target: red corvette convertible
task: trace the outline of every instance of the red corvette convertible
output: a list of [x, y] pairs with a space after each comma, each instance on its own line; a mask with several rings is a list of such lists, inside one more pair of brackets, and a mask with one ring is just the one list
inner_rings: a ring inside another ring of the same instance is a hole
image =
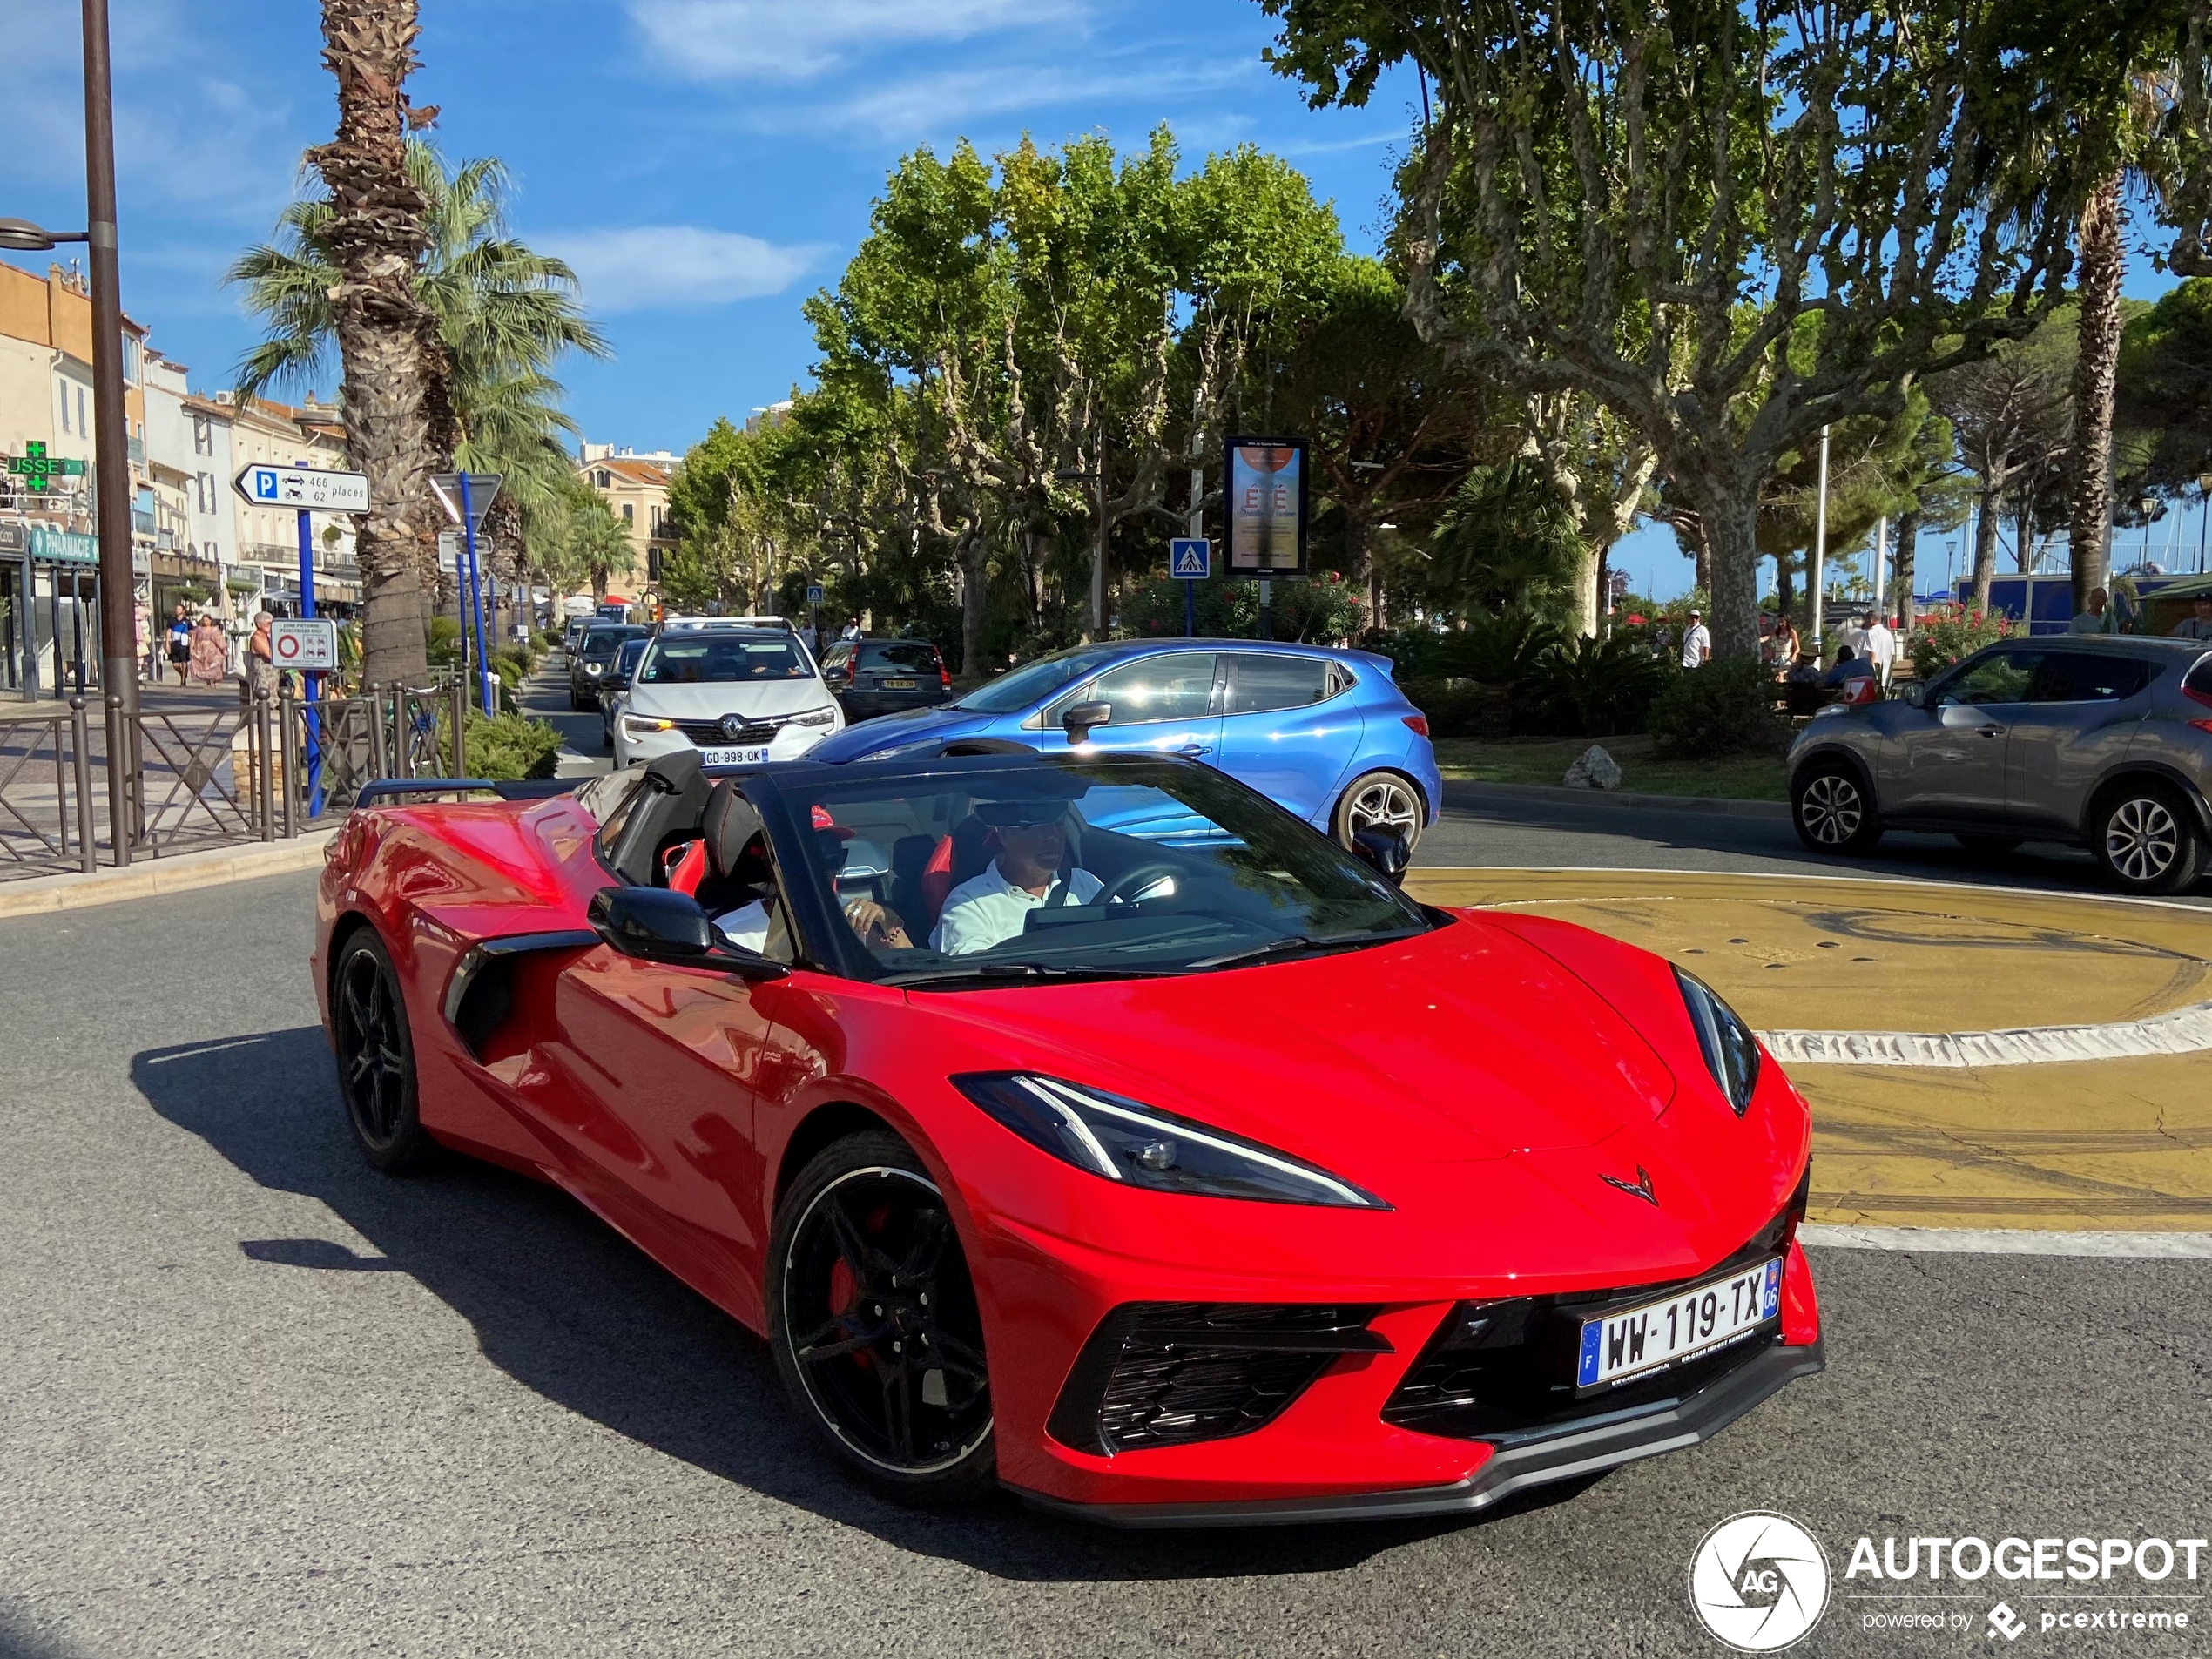
[[314, 969], [351, 1123], [370, 1163], [400, 1175], [446, 1147], [553, 1182], [772, 1345], [795, 1408], [854, 1471], [909, 1498], [950, 1498], [1001, 1483], [1035, 1504], [1121, 1525], [1179, 1525], [1448, 1513], [1696, 1442], [1823, 1363], [1816, 1292], [1795, 1232], [1808, 1194], [1808, 1109], [1744, 1025], [1700, 981], [1635, 948], [1547, 919], [1426, 908], [1398, 890], [1399, 849], [1375, 836], [1355, 857], [1220, 772], [1173, 758], [987, 755], [786, 766], [713, 779], [689, 754], [536, 800], [373, 806], [354, 812], [328, 853]]

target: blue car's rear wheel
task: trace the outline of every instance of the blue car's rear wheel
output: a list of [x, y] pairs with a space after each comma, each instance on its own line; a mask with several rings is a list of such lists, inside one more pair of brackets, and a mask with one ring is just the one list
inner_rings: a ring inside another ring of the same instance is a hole
[[1397, 830], [1403, 834], [1409, 852], [1418, 842], [1425, 826], [1426, 813], [1419, 791], [1406, 777], [1394, 772], [1375, 770], [1360, 775], [1342, 792], [1333, 816], [1333, 833], [1339, 844], [1351, 849], [1358, 832], [1369, 829]]
[[911, 1148], [887, 1130], [854, 1135], [825, 1150], [804, 1169], [779, 1204], [771, 1244], [767, 1290], [769, 1333], [779, 1370], [794, 1404], [852, 1469], [893, 1495], [913, 1501], [956, 1501], [989, 1488], [995, 1470], [992, 1413], [980, 1311], [954, 1222], [938, 1187]]

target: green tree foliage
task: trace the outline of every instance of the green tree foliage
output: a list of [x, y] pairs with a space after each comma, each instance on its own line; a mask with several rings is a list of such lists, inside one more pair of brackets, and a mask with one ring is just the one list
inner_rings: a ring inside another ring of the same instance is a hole
[[[1716, 644], [1723, 656], [1756, 653], [1758, 489], [1779, 458], [1844, 418], [1897, 416], [1919, 375], [1961, 363], [2026, 329], [2055, 299], [2076, 209], [2092, 176], [2057, 137], [2053, 59], [2084, 29], [2140, 32], [2121, 5], [2073, 8], [2067, 28], [2025, 34], [2004, 0], [1948, 6], [1744, 8], [1725, 0], [1659, 7], [1602, 0], [1549, 0], [1532, 10], [1477, 0], [1260, 0], [1283, 28], [1273, 61], [1317, 105], [1364, 104], [1384, 68], [1412, 59], [1424, 71], [1433, 105], [1399, 181], [1410, 313], [1425, 336], [1532, 396], [1576, 392], [1605, 407], [1651, 446], [1672, 492], [1699, 517], [1710, 557]], [[2068, 60], [2068, 89], [2092, 99], [2116, 95], [2111, 75], [2083, 80]], [[1801, 319], [1820, 317], [1811, 362], [1796, 356]]]
[[1460, 617], [1505, 609], [1554, 615], [1561, 611], [1581, 543], [1575, 517], [1530, 459], [1518, 455], [1501, 465], [1479, 468], [1469, 473], [1440, 516], [1429, 544], [1428, 589], [1432, 602], [1440, 611]]
[[2155, 435], [2141, 469], [2142, 482], [2172, 496], [2195, 490], [2198, 475], [2212, 471], [2212, 276], [2188, 278], [2125, 326], [2119, 370], [2118, 420], [2122, 426]]

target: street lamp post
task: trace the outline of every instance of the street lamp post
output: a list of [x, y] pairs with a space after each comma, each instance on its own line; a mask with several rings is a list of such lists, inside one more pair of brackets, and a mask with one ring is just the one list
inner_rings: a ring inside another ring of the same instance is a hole
[[46, 250], [64, 241], [87, 243], [91, 293], [95, 448], [94, 497], [98, 550], [102, 670], [106, 710], [107, 776], [113, 862], [119, 867], [130, 863], [138, 775], [137, 735], [138, 695], [130, 486], [124, 394], [109, 26], [106, 0], [82, 0], [88, 227], [82, 233], [50, 232], [23, 219], [0, 219], [0, 246], [25, 251]]
[[2206, 531], [2208, 523], [2212, 523], [2212, 472], [2199, 474], [2196, 480], [2200, 491], [2200, 546], [2197, 574], [2203, 575], [2206, 571], [2207, 546]]

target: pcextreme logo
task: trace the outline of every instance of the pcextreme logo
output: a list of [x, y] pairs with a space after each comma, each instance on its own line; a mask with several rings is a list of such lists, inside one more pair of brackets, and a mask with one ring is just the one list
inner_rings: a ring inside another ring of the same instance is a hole
[[1830, 1600], [1830, 1568], [1824, 1549], [1805, 1527], [1790, 1517], [1768, 1512], [1746, 1512], [1723, 1521], [1707, 1534], [1693, 1554], [1689, 1575], [1689, 1600], [1701, 1622], [1716, 1639], [1743, 1652], [1777, 1652], [1797, 1642], [1817, 1624]]

